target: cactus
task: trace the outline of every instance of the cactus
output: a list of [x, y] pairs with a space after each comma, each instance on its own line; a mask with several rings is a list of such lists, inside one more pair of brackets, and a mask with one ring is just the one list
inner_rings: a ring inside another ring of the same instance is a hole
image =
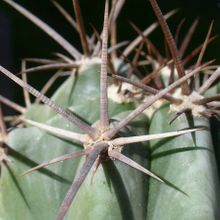
[[[18, 219], [55, 219], [59, 220], [66, 219], [138, 219], [215, 219], [218, 215], [218, 200], [219, 186], [212, 146], [208, 120], [205, 116], [217, 116], [218, 112], [212, 102], [218, 100], [219, 96], [215, 93], [210, 99], [202, 96], [219, 76], [219, 69], [198, 89], [191, 89], [191, 85], [198, 85], [198, 76], [203, 71], [213, 69], [210, 62], [200, 63], [207, 45], [210, 41], [210, 28], [195, 67], [186, 74], [180, 58], [173, 38], [165, 21], [173, 12], [163, 16], [155, 0], [150, 0], [168, 44], [178, 77], [172, 83], [161, 73], [165, 87], [160, 90], [144, 84], [150, 78], [141, 80], [132, 73], [142, 46], [137, 49], [132, 65], [126, 64], [125, 58], [158, 26], [156, 22], [142, 33], [133, 25], [140, 35], [123, 50], [123, 56], [118, 56], [115, 50], [123, 44], [115, 44], [116, 17], [125, 1], [112, 1], [112, 7], [109, 15], [109, 1], [106, 0], [104, 16], [103, 29], [96, 44], [90, 43], [92, 39], [85, 32], [78, 0], [73, 1], [76, 18], [76, 23], [56, 1], [52, 2], [79, 33], [82, 45], [83, 55], [59, 34], [45, 23], [21, 6], [11, 0], [3, 0], [25, 16], [44, 31], [54, 40], [63, 47], [69, 56], [57, 52], [55, 60], [30, 58], [22, 61], [21, 79], [1, 66], [1, 72], [23, 88], [26, 106], [22, 107], [0, 96], [0, 102], [16, 109], [21, 114], [9, 123], [19, 123], [16, 129], [9, 132], [6, 126], [5, 119], [0, 108], [1, 148], [1, 171], [0, 218], [5, 220]], [[27, 73], [42, 71], [55, 68], [57, 71], [40, 92], [27, 83]], [[174, 119], [169, 115], [167, 106], [157, 109], [152, 118], [147, 118], [144, 112], [156, 102], [165, 103], [174, 111]], [[52, 83], [66, 73], [69, 77], [54, 92], [50, 99], [45, 94]], [[160, 72], [162, 67], [169, 66], [170, 62], [162, 65], [158, 55], [156, 59], [160, 66], [156, 72]], [[42, 65], [27, 69], [27, 62], [34, 62]], [[110, 30], [113, 43], [108, 51], [108, 39]], [[128, 88], [134, 95], [129, 98], [123, 91]], [[155, 81], [159, 79], [153, 71], [150, 77]], [[136, 89], [132, 85], [142, 92], [141, 96], [135, 95]], [[182, 93], [178, 96], [172, 95], [180, 88]], [[31, 103], [29, 93], [37, 98]], [[148, 46], [153, 47], [152, 43], [146, 38]], [[189, 170], [185, 168], [189, 163], [193, 163]], [[144, 91], [154, 95], [150, 97], [142, 91]], [[200, 162], [205, 160], [205, 166]], [[195, 212], [199, 207], [200, 213]], [[189, 211], [182, 210], [182, 206]], [[202, 115], [199, 119], [196, 114]], [[175, 210], [170, 209], [175, 206]]]

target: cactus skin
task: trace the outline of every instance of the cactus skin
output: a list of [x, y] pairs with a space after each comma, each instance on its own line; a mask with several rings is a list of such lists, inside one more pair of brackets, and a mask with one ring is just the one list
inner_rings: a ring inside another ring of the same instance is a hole
[[[99, 78], [100, 64], [94, 62], [94, 64], [90, 64], [83, 68], [81, 72], [80, 69], [77, 77], [74, 73], [56, 90], [51, 98], [53, 100], [58, 104], [65, 108], [68, 108], [79, 115], [80, 117], [85, 118], [88, 122], [92, 123], [98, 119], [99, 113], [98, 107], [99, 103], [99, 90], [100, 92], [99, 85]], [[30, 106], [25, 113], [25, 118], [33, 120], [40, 122], [44, 122], [57, 114], [47, 106], [43, 105], [39, 105], [33, 104], [35, 105]], [[127, 103], [121, 104], [118, 111], [117, 108], [118, 104], [111, 100], [110, 101], [109, 115], [114, 115], [124, 111], [132, 110], [135, 105], [131, 103]], [[36, 108], [40, 113], [36, 114]], [[84, 108], [81, 107], [83, 104]], [[91, 109], [88, 111], [87, 109]], [[94, 111], [91, 110], [94, 109]]]
[[[9, 155], [12, 162], [6, 166], [2, 165], [0, 196], [0, 218], [6, 220], [16, 219], [29, 220], [41, 219], [54, 220], [58, 209], [75, 175], [80, 159], [75, 159], [63, 162], [35, 172], [23, 177], [19, 177], [21, 173], [35, 165], [34, 163], [39, 163], [47, 161], [61, 155], [80, 150], [82, 146], [63, 140], [48, 134], [36, 128], [31, 127], [16, 129], [9, 134], [8, 145], [10, 146]], [[90, 123], [96, 122], [99, 118], [99, 71], [100, 65], [95, 64], [90, 66], [84, 71], [80, 72], [77, 80], [75, 84], [74, 90], [72, 90], [73, 84], [73, 77], [71, 76], [60, 86], [53, 96], [53, 100], [72, 110], [78, 115]], [[32, 106], [25, 112], [24, 116], [29, 119], [46, 122], [46, 124], [73, 131], [80, 131], [76, 127], [69, 123], [64, 119], [56, 115], [47, 107], [39, 104]], [[110, 116], [117, 115], [118, 113], [127, 111], [133, 108], [133, 104], [117, 104], [110, 100], [109, 110]], [[146, 118], [140, 123], [136, 121], [132, 123], [136, 131], [142, 130], [141, 134], [146, 133]], [[146, 177], [131, 168], [124, 168], [125, 165], [122, 164], [122, 169], [132, 173], [132, 178], [135, 172], [142, 186]], [[138, 190], [135, 185], [132, 185], [132, 193], [128, 190], [127, 194], [133, 194]], [[104, 175], [101, 166], [97, 174], [97, 179]], [[142, 159], [147, 160], [141, 152]], [[146, 154], [146, 148], [142, 149]], [[139, 198], [144, 200], [143, 195]], [[28, 160], [23, 160], [25, 156]], [[146, 203], [141, 208], [146, 207]], [[128, 180], [124, 181], [127, 185]], [[95, 175], [94, 181], [97, 180]], [[118, 207], [117, 204], [113, 205]]]
[[[220, 214], [219, 211], [219, 182], [217, 173], [216, 164], [209, 127], [209, 120], [202, 117], [194, 117], [189, 120], [196, 126], [205, 126], [208, 130], [201, 131], [194, 134], [189, 134], [164, 141], [155, 141], [151, 142], [151, 170], [183, 191], [183, 193], [165, 184], [161, 185], [151, 179], [150, 183], [148, 209], [148, 213], [147, 220], [173, 220], [177, 219], [182, 220], [188, 219], [199, 220], [212, 220], [219, 219]], [[189, 127], [184, 113], [169, 126], [169, 122], [172, 116], [168, 113], [169, 109], [168, 106], [163, 106], [162, 108], [156, 111], [152, 119], [150, 127], [150, 133], [164, 132], [170, 130], [178, 130]], [[189, 148], [189, 150], [181, 151], [181, 148]]]
[[[101, 164], [92, 179], [93, 172], [90, 173], [81, 187], [67, 215], [71, 219], [85, 219], [90, 220], [94, 219], [101, 220], [105, 219], [110, 220], [121, 220], [125, 219], [138, 220], [144, 220], [146, 217], [148, 182], [148, 177], [136, 170], [118, 161], [112, 160], [107, 160]], [[140, 144], [131, 144], [123, 148], [122, 153], [147, 168], [149, 167], [149, 149], [146, 145]], [[135, 120], [125, 129], [123, 129], [123, 136], [128, 136], [136, 134], [143, 135], [141, 134], [146, 134], [146, 117], [142, 115]], [[124, 118], [127, 113], [124, 112], [113, 118]]]
[[[78, 147], [72, 144], [60, 140], [42, 132], [35, 128], [28, 128], [24, 129], [17, 129], [10, 133], [9, 138], [9, 144], [13, 150], [10, 154], [10, 160], [13, 161], [6, 166], [2, 166], [1, 182], [0, 209], [0, 217], [5, 220], [16, 219], [34, 220], [37, 219], [55, 219], [56, 213], [64, 194], [67, 190], [73, 178], [78, 162], [78, 160], [73, 160], [51, 167], [47, 170], [43, 170], [40, 172], [36, 172], [24, 177], [20, 177], [21, 173], [40, 162], [46, 160], [48, 160], [62, 154], [78, 150]], [[61, 124], [56, 119], [56, 125]], [[29, 158], [26, 161], [23, 157]]]

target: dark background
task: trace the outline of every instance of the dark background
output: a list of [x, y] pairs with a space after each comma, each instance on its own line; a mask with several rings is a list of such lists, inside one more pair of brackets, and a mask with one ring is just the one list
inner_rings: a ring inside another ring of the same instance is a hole
[[[0, 57], [0, 64], [7, 68], [15, 73], [20, 70], [20, 62], [22, 58], [31, 57], [35, 57], [50, 58], [52, 52], [64, 52], [62, 48], [58, 45], [45, 34], [24, 17], [2, 1], [0, 1], [0, 46], [1, 50]], [[181, 34], [180, 41], [196, 17], [200, 17], [200, 21], [188, 50], [189, 51], [203, 41], [206, 35], [210, 22], [214, 19], [213, 35], [219, 35], [220, 31], [220, 1], [214, 0], [157, 0], [164, 14], [165, 13], [176, 8], [180, 8], [179, 13], [169, 20], [170, 29], [174, 32], [182, 18], [186, 18]], [[147, 0], [127, 0], [118, 20], [118, 35], [119, 41], [124, 40], [131, 40], [136, 37], [136, 32], [129, 26], [128, 21], [133, 21], [142, 31], [156, 19], [149, 3]], [[76, 32], [70, 26], [54, 7], [49, 0], [21, 0], [17, 2], [24, 6], [49, 24], [60, 33], [76, 47], [80, 49], [79, 38]], [[100, 33], [102, 25], [104, 6], [104, 0], [79, 0], [86, 27], [87, 33], [91, 33], [91, 28], [90, 24], [93, 24]], [[0, 77], [0, 93], [21, 103], [20, 89], [13, 83], [4, 77]], [[206, 53], [206, 59], [216, 59], [216, 63], [220, 63], [220, 40], [216, 39], [209, 47]], [[42, 73], [38, 73], [30, 75], [30, 80], [33, 85], [39, 88], [44, 84], [47, 76]], [[160, 28], [150, 37], [158, 48], [163, 47], [163, 40]], [[67, 9], [70, 14], [74, 15], [72, 7], [72, 0], [58, 1]]]

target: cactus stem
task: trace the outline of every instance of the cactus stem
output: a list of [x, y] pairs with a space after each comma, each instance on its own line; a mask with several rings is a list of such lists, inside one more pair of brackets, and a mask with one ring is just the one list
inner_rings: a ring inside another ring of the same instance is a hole
[[78, 0], [73, 0], [74, 9], [75, 13], [76, 20], [77, 22], [77, 29], [79, 33], [80, 37], [81, 43], [83, 50], [85, 56], [89, 56], [90, 54], [87, 38], [85, 32], [84, 24], [83, 23], [83, 19], [82, 17], [80, 8]]
[[4, 68], [5, 67], [0, 66], [0, 72], [1, 72], [5, 75], [23, 88], [27, 90], [30, 93], [37, 98], [38, 98], [44, 103], [50, 107], [57, 113], [69, 121], [74, 124], [82, 130], [91, 137], [94, 138], [96, 135], [96, 129], [93, 128], [82, 121], [76, 117], [71, 113], [65, 109], [58, 105], [53, 101], [28, 84], [24, 82], [19, 78], [13, 74], [9, 71]]
[[81, 55], [81, 53], [77, 50], [66, 40], [59, 34], [53, 29], [41, 20], [31, 13], [25, 9], [25, 8], [11, 0], [2, 0], [6, 3], [10, 5], [19, 12], [31, 21], [37, 26], [50, 36], [53, 39], [61, 46], [72, 56], [76, 59], [80, 59]]
[[108, 84], [107, 79], [107, 65], [108, 59], [107, 55], [108, 41], [108, 14], [109, 2], [110, 1], [106, 0], [105, 6], [104, 19], [103, 31], [102, 38], [102, 48], [101, 61], [102, 59], [101, 65], [100, 84], [100, 125], [101, 129], [105, 130], [109, 126], [108, 109], [108, 99], [107, 88]]
[[0, 96], [0, 102], [17, 111], [21, 113], [23, 113], [27, 110], [25, 108], [10, 100], [6, 98], [1, 95]]
[[[191, 129], [180, 131], [163, 133], [163, 134], [146, 135], [135, 137], [119, 138], [109, 141], [98, 141], [89, 145], [85, 150], [83, 150], [64, 155], [41, 164], [28, 170], [20, 175], [23, 176], [28, 174], [38, 169], [46, 167], [53, 164], [74, 158], [87, 155], [86, 160], [81, 168], [69, 190], [60, 208], [58, 213], [57, 220], [63, 220], [63, 219], [67, 212], [81, 185], [85, 179], [88, 173], [91, 169], [96, 160], [98, 159], [97, 163], [96, 170], [103, 160], [100, 156], [104, 155], [104, 159], [106, 155], [107, 156], [113, 159], [116, 159], [135, 169], [156, 179], [161, 182], [165, 182], [157, 176], [145, 168], [129, 158], [119, 152], [120, 148], [118, 147], [119, 151], [115, 150], [118, 146], [123, 145], [161, 138], [177, 136], [188, 133], [198, 131], [204, 128], [194, 128], [196, 129]], [[51, 131], [51, 127], [46, 125], [42, 126], [41, 124], [39, 127], [39, 123], [28, 120], [24, 120], [33, 125], [41, 128], [47, 131]], [[61, 129], [57, 129], [56, 134], [58, 131], [61, 135]], [[73, 132], [68, 132], [71, 134]]]
[[58, 212], [57, 219], [55, 220], [63, 220], [69, 208], [79, 189], [93, 165], [100, 153], [108, 147], [108, 144], [106, 143], [99, 143], [95, 145], [94, 144], [94, 148], [90, 154], [89, 154], [81, 168], [79, 172], [76, 176], [65, 198], [61, 205], [61, 206]]

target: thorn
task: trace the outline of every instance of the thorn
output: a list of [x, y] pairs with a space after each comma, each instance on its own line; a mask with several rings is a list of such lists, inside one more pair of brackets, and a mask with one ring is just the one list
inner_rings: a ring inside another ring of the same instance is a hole
[[108, 143], [113, 145], [114, 146], [123, 146], [128, 144], [137, 143], [148, 141], [152, 140], [165, 138], [178, 136], [181, 135], [198, 131], [205, 129], [203, 128], [192, 128], [194, 129], [190, 129], [178, 131], [168, 132], [156, 134], [145, 135], [135, 136], [127, 137], [123, 137], [117, 138], [108, 142]]
[[101, 163], [101, 160], [100, 155], [99, 155], [96, 161], [95, 169], [93, 170], [92, 175], [90, 182], [91, 186], [93, 183], [94, 177]]
[[102, 42], [102, 50], [101, 61], [102, 59], [101, 65], [100, 84], [100, 126], [102, 130], [105, 130], [109, 126], [108, 107], [108, 93], [107, 88], [108, 84], [107, 79], [107, 67], [108, 57], [107, 53], [108, 43], [108, 12], [109, 2], [110, 1], [106, 0], [105, 6], [104, 21], [103, 27]]
[[144, 35], [141, 31], [133, 22], [129, 22], [132, 27], [139, 35], [140, 36], [142, 37], [143, 41], [145, 41], [147, 46], [147, 48], [151, 48], [152, 52], [156, 57], [158, 62], [161, 63], [163, 62], [164, 58], [162, 56], [153, 44], [147, 37], [148, 36], [144, 36]]
[[79, 33], [81, 41], [81, 44], [83, 49], [84, 55], [88, 57], [90, 54], [88, 43], [86, 35], [82, 17], [80, 8], [78, 0], [73, 0], [74, 9], [77, 23], [77, 29]]
[[[142, 36], [139, 36], [131, 42], [124, 50], [122, 54], [122, 58], [124, 57], [128, 57], [128, 56], [134, 49], [142, 40]], [[144, 30], [143, 35], [144, 37], [145, 35], [145, 37], [149, 35], [159, 26], [158, 22], [154, 22], [154, 23], [150, 25], [147, 29]], [[169, 12], [164, 16], [165, 19], [169, 19], [171, 17], [178, 12], [176, 11], [178, 10], [173, 10]]]
[[[203, 46], [200, 53], [197, 61], [195, 67], [196, 68], [201, 65], [202, 60], [204, 56], [206, 48], [207, 48], [208, 43], [211, 33], [213, 25], [213, 20], [210, 26], [205, 40], [203, 44]], [[191, 85], [195, 87], [196, 89], [197, 90], [199, 86], [198, 84], [194, 84], [196, 83], [194, 82], [199, 80], [199, 77], [197, 73], [192, 79], [191, 84]]]
[[220, 95], [216, 94], [218, 95], [206, 98], [203, 98], [199, 100], [194, 101], [193, 103], [196, 104], [200, 105], [204, 105], [211, 102], [216, 101], [220, 101]]
[[63, 54], [58, 52], [53, 52], [55, 53], [51, 53], [62, 60], [60, 61], [63, 61], [67, 63], [71, 64], [75, 62], [77, 62], [67, 56]]
[[193, 35], [198, 24], [199, 19], [198, 18], [196, 19], [195, 20], [189, 29], [180, 47], [179, 52], [179, 56], [182, 58], [188, 46]]
[[30, 93], [37, 98], [38, 98], [52, 109], [58, 114], [65, 118], [66, 119], [70, 122], [74, 124], [79, 128], [89, 135], [89, 136], [93, 138], [96, 134], [96, 130], [87, 124], [83, 122], [83, 121], [76, 117], [69, 111], [56, 104], [54, 101], [50, 99], [28, 84], [24, 82], [19, 78], [6, 69], [4, 67], [0, 66], [0, 72], [1, 72], [6, 76], [12, 80], [23, 88], [24, 88]]
[[116, 159], [130, 166], [131, 167], [132, 167], [137, 170], [141, 171], [141, 172], [150, 176], [154, 178], [163, 183], [164, 183], [164, 181], [150, 171], [145, 168], [139, 164], [129, 158], [117, 151], [113, 150], [109, 150], [108, 153], [109, 157]]
[[[199, 52], [202, 48], [203, 46], [203, 44], [200, 45], [194, 49], [191, 53], [192, 54], [190, 54], [183, 59], [183, 65], [185, 65], [189, 63]], [[217, 37], [218, 36], [215, 36], [211, 37], [208, 41], [208, 43], [210, 43], [216, 39]]]
[[[27, 83], [27, 79], [26, 68], [26, 60], [22, 60], [21, 68], [22, 72], [21, 77], [22, 75], [22, 80], [26, 83]], [[29, 93], [23, 88], [24, 99], [26, 107], [29, 107], [31, 105], [31, 101]]]
[[182, 111], [176, 113], [174, 117], [170, 120], [169, 124], [171, 125], [176, 119], [186, 111], [187, 111], [187, 109], [183, 109]]
[[[1, 104], [0, 102], [0, 133], [1, 131], [0, 136], [0, 140], [1, 138], [0, 142], [3, 142], [4, 144], [7, 140], [8, 134], [6, 125], [4, 119], [4, 117]], [[0, 144], [1, 145], [3, 143], [0, 143]], [[2, 148], [1, 146], [0, 148]]]
[[145, 42], [142, 42], [137, 49], [137, 50], [133, 59], [131, 62], [131, 64], [127, 72], [128, 77], [129, 79], [132, 75], [134, 71], [134, 69], [138, 68], [137, 67], [138, 61], [140, 54], [141, 51], [143, 47], [144, 43]]
[[41, 129], [49, 133], [58, 137], [65, 138], [66, 140], [75, 141], [80, 143], [84, 143], [85, 137], [85, 135], [78, 133], [70, 131], [66, 131], [68, 130], [58, 128], [34, 121], [26, 119], [23, 118], [22, 121], [24, 121], [24, 122]]
[[75, 177], [75, 178], [67, 193], [66, 197], [64, 199], [58, 212], [58, 214], [56, 220], [63, 220], [66, 214], [76, 195], [81, 185], [84, 181], [87, 175], [91, 169], [98, 156], [102, 151], [108, 147], [108, 144], [106, 143], [101, 143], [93, 146], [93, 150], [88, 156], [81, 168], [80, 170]]
[[57, 70], [64, 69], [70, 69], [72, 70], [74, 68], [79, 68], [79, 64], [73, 63], [53, 63], [51, 64], [43, 65], [27, 69], [26, 70], [21, 72], [15, 75], [19, 75], [24, 73], [28, 73], [40, 71], [54, 70], [55, 68], [55, 70], [59, 69]]
[[198, 89], [198, 93], [200, 94], [204, 94], [210, 87], [220, 76], [220, 67], [218, 67], [214, 72], [204, 84]]
[[[63, 72], [58, 72], [60, 71], [56, 72], [54, 75], [53, 74], [43, 87], [40, 91], [40, 93], [44, 94], [44, 96], [47, 92], [55, 82], [56, 80], [62, 76], [63, 76]], [[40, 103], [40, 99], [36, 98], [34, 102], [34, 104], [38, 104]]]
[[180, 32], [184, 23], [186, 19], [184, 18], [183, 18], [178, 25], [177, 28], [175, 35], [175, 41], [178, 46], [178, 44]]
[[[120, 80], [120, 81], [128, 83], [136, 87], [144, 90], [145, 91], [155, 95], [160, 91], [149, 86], [145, 85], [142, 83], [136, 82], [124, 77], [117, 75], [113, 74], [109, 74], [110, 77]], [[178, 98], [173, 97], [169, 94], [167, 94], [162, 98], [166, 99], [172, 103], [180, 104], [181, 103], [181, 99], [176, 99]]]
[[11, 0], [3, 0], [3, 1], [11, 6], [23, 15], [29, 20], [37, 26], [47, 34], [61, 46], [72, 56], [76, 59], [76, 60], [81, 58], [82, 55], [65, 39], [53, 29], [44, 22], [37, 17], [33, 14], [20, 5]]
[[64, 161], [67, 160], [83, 156], [88, 155], [91, 151], [91, 149], [87, 148], [86, 150], [82, 150], [80, 151], [74, 152], [67, 154], [61, 156], [44, 163], [39, 164], [39, 165], [28, 170], [24, 172], [19, 176], [22, 177], [28, 174], [30, 174], [30, 173], [39, 169], [47, 167], [53, 164], [59, 163]]
[[196, 64], [195, 68], [196, 68], [201, 65], [202, 60], [206, 49], [208, 44], [208, 43], [211, 33], [213, 25], [213, 21], [212, 21], [209, 28], [205, 41], [204, 41], [202, 49], [199, 55], [199, 57]]
[[77, 27], [77, 23], [76, 22], [66, 10], [55, 0], [51, 0], [52, 3], [58, 10], [63, 16], [70, 24], [76, 31], [78, 31]]
[[162, 90], [158, 93], [149, 99], [145, 102], [140, 105], [134, 110], [125, 118], [123, 119], [116, 125], [112, 128], [106, 132], [106, 137], [111, 138], [115, 136], [120, 130], [122, 128], [139, 115], [146, 109], [150, 106], [155, 102], [161, 98], [170, 91], [172, 90], [183, 82], [191, 77], [196, 73], [202, 69], [208, 66], [211, 62], [207, 62], [206, 64], [202, 65], [196, 69], [195, 69], [183, 77], [179, 79], [172, 84], [170, 85], [166, 88]]
[[26, 110], [25, 108], [10, 100], [6, 98], [1, 95], [0, 96], [0, 102], [17, 111], [23, 114]]
[[[149, 0], [152, 6], [160, 24], [167, 42], [169, 48], [173, 58], [179, 77], [180, 78], [184, 76], [185, 75], [185, 71], [182, 64], [181, 60], [179, 56], [179, 53], [177, 49], [176, 44], [168, 26], [164, 17], [156, 1], [157, 0]], [[185, 82], [183, 82], [181, 86], [182, 90], [182, 93], [186, 95], [190, 93], [190, 89], [188, 84], [186, 80]]]
[[125, 0], [115, 0], [112, 8], [110, 12], [109, 19], [109, 25], [108, 29], [111, 30], [112, 30], [112, 24], [113, 26], [116, 22], [118, 15], [119, 15], [122, 8], [125, 2]]

